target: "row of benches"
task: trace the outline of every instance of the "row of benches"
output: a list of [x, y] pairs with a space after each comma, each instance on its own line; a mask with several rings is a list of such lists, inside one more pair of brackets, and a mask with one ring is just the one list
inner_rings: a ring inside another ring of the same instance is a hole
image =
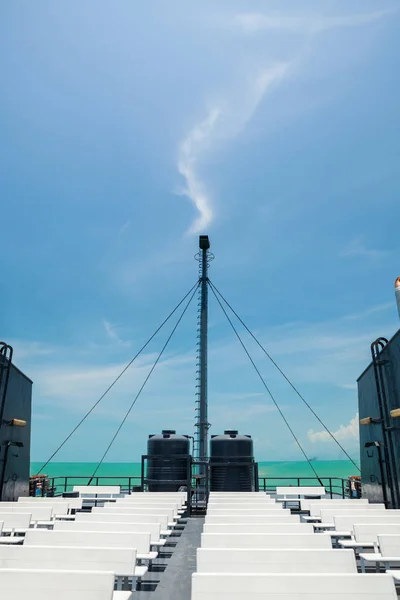
[[[127, 600], [132, 597], [136, 581], [145, 575], [149, 565], [158, 556], [158, 550], [164, 543], [182, 513], [186, 494], [165, 494], [137, 493], [125, 498], [101, 488], [98, 492], [108, 503], [102, 508], [93, 508], [92, 513], [76, 512], [71, 519], [55, 520], [47, 529], [35, 528], [27, 530], [24, 536], [14, 538], [23, 545], [9, 545], [0, 547], [0, 589], [6, 591], [5, 596], [18, 600], [25, 598], [48, 600], [56, 598], [80, 600]], [[24, 506], [33, 511], [38, 504], [53, 505], [54, 499], [29, 499]], [[121, 591], [122, 584], [127, 578], [130, 583], [130, 591]]]
[[[319, 598], [338, 598], [344, 600], [369, 597], [378, 600], [397, 599], [393, 578], [389, 575], [357, 573], [356, 557], [353, 549], [333, 548], [330, 532], [315, 532], [313, 523], [300, 520], [299, 514], [292, 514], [267, 498], [260, 500], [258, 495], [220, 493], [211, 493], [200, 546], [197, 552], [197, 571], [192, 577], [192, 600], [234, 600], [245, 597], [249, 600], [284, 600], [300, 597], [304, 600]], [[322, 510], [332, 510], [332, 519], [336, 518], [335, 513], [352, 512], [354, 517], [362, 510], [373, 519], [380, 509], [375, 512], [366, 501], [315, 499], [298, 501], [316, 503]], [[377, 542], [393, 548], [393, 541], [377, 534]], [[389, 518], [394, 522], [400, 517], [395, 515]], [[359, 527], [356, 521], [349, 529]], [[372, 521], [367, 524], [371, 531]], [[349, 514], [349, 523], [353, 517]]]

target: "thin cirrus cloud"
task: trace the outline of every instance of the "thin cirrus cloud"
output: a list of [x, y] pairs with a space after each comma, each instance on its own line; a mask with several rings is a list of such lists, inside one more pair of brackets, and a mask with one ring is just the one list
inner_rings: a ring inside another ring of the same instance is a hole
[[377, 11], [352, 15], [336, 16], [329, 17], [316, 15], [300, 16], [288, 16], [277, 13], [263, 14], [265, 13], [245, 13], [236, 15], [233, 19], [233, 24], [246, 33], [250, 34], [262, 31], [276, 30], [312, 34], [340, 28], [355, 27], [369, 24], [379, 20], [397, 12], [397, 8], [388, 8]]
[[125, 341], [120, 338], [117, 332], [117, 327], [116, 325], [112, 325], [108, 320], [104, 319], [103, 320], [103, 325], [106, 333], [109, 339], [116, 342], [120, 345], [123, 346], [129, 346], [130, 342], [129, 341]]
[[357, 257], [372, 260], [376, 260], [381, 258], [385, 256], [387, 252], [383, 250], [371, 248], [368, 248], [363, 241], [362, 237], [357, 237], [349, 242], [342, 251], [341, 254], [342, 257]]
[[212, 222], [215, 216], [215, 209], [211, 194], [199, 173], [199, 162], [206, 154], [213, 149], [217, 141], [231, 139], [241, 133], [254, 114], [266, 94], [288, 74], [289, 64], [281, 62], [261, 71], [250, 83], [232, 104], [223, 109], [216, 106], [210, 109], [206, 118], [195, 125], [179, 145], [178, 160], [178, 170], [185, 180], [185, 186], [181, 193], [192, 201], [198, 212], [188, 231], [189, 234], [196, 234], [205, 230]]

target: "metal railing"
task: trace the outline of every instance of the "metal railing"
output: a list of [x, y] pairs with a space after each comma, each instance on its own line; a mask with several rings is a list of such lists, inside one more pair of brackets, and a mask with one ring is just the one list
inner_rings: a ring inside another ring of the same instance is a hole
[[[277, 486], [310, 486], [321, 485], [314, 477], [281, 477], [271, 476], [269, 477], [258, 477], [258, 487], [260, 491], [271, 492], [275, 492]], [[120, 485], [122, 492], [129, 493], [135, 490], [143, 489], [143, 480], [141, 476], [96, 476], [91, 480], [91, 485], [95, 486], [102, 485]], [[66, 476], [49, 477], [49, 483], [50, 493], [56, 495], [72, 491], [74, 485], [87, 485], [92, 476], [77, 476], [72, 475]], [[320, 479], [331, 498], [338, 497], [344, 498], [350, 496], [349, 489], [349, 480], [337, 477], [320, 477]], [[195, 488], [195, 480], [192, 480], [192, 487]]]
[[[131, 493], [136, 488], [141, 488], [141, 476], [110, 476], [97, 476], [93, 478], [90, 485], [96, 486], [101, 485], [120, 485], [122, 491]], [[77, 476], [72, 475], [66, 476], [49, 477], [49, 483], [50, 493], [56, 495], [72, 491], [74, 485], [88, 485], [88, 484], [92, 476]]]
[[314, 486], [323, 484], [327, 494], [329, 494], [331, 498], [338, 497], [344, 498], [349, 495], [348, 486], [348, 479], [345, 479], [337, 477], [320, 477], [318, 481], [315, 477], [258, 477], [260, 491], [271, 492], [276, 492], [276, 487], [283, 486]]

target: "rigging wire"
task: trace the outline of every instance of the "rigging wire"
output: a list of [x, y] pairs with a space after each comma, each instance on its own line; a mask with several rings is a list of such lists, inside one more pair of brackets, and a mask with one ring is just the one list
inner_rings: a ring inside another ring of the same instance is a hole
[[241, 337], [229, 316], [219, 298], [214, 290], [212, 285], [210, 285], [211, 290], [225, 315], [233, 330], [240, 343], [253, 366], [270, 397], [281, 416], [294, 439], [320, 484], [323, 486], [323, 484], [315, 469], [297, 437], [283, 413], [281, 409], [255, 363], [245, 345]]
[[113, 387], [154, 338], [192, 292], [197, 290], [199, 285], [199, 281], [197, 281], [161, 324], [136, 354], [124, 368], [95, 403], [57, 448], [46, 462], [42, 465], [38, 471], [38, 475], [46, 467], [65, 444], [94, 410]]
[[187, 310], [195, 295], [200, 284], [200, 281], [198, 281], [192, 294], [185, 306], [180, 316], [162, 348], [134, 399], [120, 424], [117, 429], [101, 459], [100, 460], [87, 485], [89, 486], [108, 453], [111, 447], [122, 428], [140, 395], [146, 385], [163, 354], [175, 332]]
[[229, 308], [257, 344], [272, 363], [284, 378], [290, 386], [307, 407], [326, 431], [359, 472], [361, 472], [360, 468], [350, 456], [345, 449], [336, 438], [313, 409], [293, 383], [289, 379], [279, 366], [259, 341], [222, 294], [210, 280], [209, 281], [210, 287], [217, 293]]

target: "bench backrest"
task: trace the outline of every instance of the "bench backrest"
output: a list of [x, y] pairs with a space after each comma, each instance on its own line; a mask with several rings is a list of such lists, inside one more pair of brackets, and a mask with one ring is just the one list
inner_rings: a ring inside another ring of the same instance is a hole
[[[322, 523], [334, 523], [334, 517], [341, 518], [348, 517], [354, 521], [352, 522], [360, 522], [360, 518], [358, 516], [364, 517], [368, 520], [374, 519], [376, 517], [381, 518], [386, 517], [389, 511], [364, 511], [361, 506], [358, 511], [352, 510], [348, 510], [350, 511], [344, 509], [340, 510], [336, 509], [322, 509], [320, 515]], [[395, 514], [390, 518], [396, 518]], [[400, 514], [396, 517], [399, 518]]]
[[99, 510], [98, 512], [92, 509], [92, 513], [77, 512], [75, 519], [75, 522], [89, 522], [93, 521], [109, 523], [117, 522], [121, 523], [126, 522], [138, 521], [152, 523], [158, 523], [161, 529], [167, 529], [168, 525], [168, 517], [163, 515], [151, 514], [134, 514], [118, 512], [112, 513]]
[[15, 513], [30, 513], [33, 521], [40, 520], [51, 520], [54, 512], [52, 506], [35, 505], [27, 504], [19, 505], [13, 502], [14, 506], [5, 506], [3, 507], [0, 503], [0, 512]]
[[55, 530], [51, 531], [42, 529], [31, 529], [26, 532], [24, 544], [28, 545], [63, 546], [79, 546], [86, 547], [90, 546], [97, 547], [115, 547], [136, 549], [138, 553], [148, 553], [150, 548], [150, 533], [136, 532], [114, 532], [70, 531], [65, 531]]
[[74, 497], [67, 498], [61, 497], [23, 497], [18, 498], [18, 505], [25, 504], [34, 504], [55, 505], [59, 504], [63, 505], [67, 503], [70, 509], [78, 509], [82, 508], [83, 499], [78, 497], [74, 498]]
[[251, 507], [240, 505], [230, 505], [227, 509], [226, 505], [225, 505], [217, 508], [211, 507], [207, 507], [207, 515], [237, 514], [238, 515], [242, 514], [255, 515], [273, 516], [278, 517], [290, 514], [290, 510], [281, 508], [266, 509], [263, 507]]
[[[310, 515], [315, 516], [319, 516], [322, 509], [331, 509], [337, 507], [334, 505], [322, 502], [320, 503], [312, 503], [309, 507]], [[362, 512], [371, 510], [375, 512], [380, 510], [385, 511], [385, 504], [362, 504]], [[356, 511], [360, 511], [360, 505], [354, 504], [356, 505], [346, 504], [346, 505], [337, 506], [338, 510]]]
[[25, 529], [29, 528], [32, 519], [32, 515], [28, 512], [0, 512], [0, 520], [3, 524], [4, 529], [10, 528], [17, 529]]
[[311, 496], [323, 496], [326, 492], [324, 487], [318, 486], [278, 486], [276, 489], [276, 495], [293, 496], [298, 496], [302, 495]]
[[122, 499], [112, 504], [107, 506], [108, 509], [112, 508], [113, 505], [119, 508], [127, 509], [144, 508], [150, 507], [153, 509], [157, 508], [162, 510], [164, 509], [173, 511], [173, 515], [177, 516], [178, 510], [182, 507], [175, 502], [171, 502], [167, 500], [158, 502], [142, 500], [141, 501], [127, 500]]
[[91, 496], [102, 495], [107, 496], [120, 495], [120, 486], [94, 486], [91, 485], [87, 486], [77, 485], [73, 487], [73, 491], [78, 492], [81, 496], [82, 494]]
[[255, 491], [249, 492], [241, 491], [237, 492], [221, 491], [223, 492], [211, 491], [209, 495], [209, 497], [223, 496], [225, 497], [232, 496], [244, 496], [242, 497], [248, 496], [250, 497], [258, 495], [265, 495], [269, 496], [264, 491], [260, 491], [256, 492]]
[[96, 507], [91, 511], [94, 512], [101, 511], [105, 513], [109, 513], [132, 514], [148, 514], [161, 515], [168, 518], [168, 520], [172, 522], [173, 518], [175, 515], [174, 510], [166, 508], [162, 508], [150, 506], [142, 507], [127, 507], [114, 504], [108, 506], [100, 507]]
[[239, 503], [244, 503], [251, 504], [256, 503], [257, 505], [262, 504], [260, 505], [267, 504], [276, 504], [275, 499], [264, 496], [258, 496], [251, 498], [242, 498], [238, 497], [224, 498], [225, 497], [209, 498], [208, 505], [214, 504], [216, 505], [222, 503], [222, 504]]
[[400, 557], [400, 534], [383, 534], [378, 536], [378, 541], [380, 552], [382, 556], [393, 557]]
[[93, 521], [93, 516], [91, 520], [83, 521], [56, 521], [54, 525], [54, 531], [90, 531], [141, 532], [149, 533], [151, 542], [156, 542], [160, 540], [160, 523], [148, 523], [142, 522], [138, 523], [130, 522], [99, 522]]
[[201, 533], [201, 547], [210, 548], [315, 548], [324, 548], [329, 549], [333, 547], [329, 535], [324, 535], [295, 533], [285, 534], [268, 534], [260, 533], [254, 534], [232, 533]]
[[86, 571], [58, 571], [10, 569], [0, 569], [0, 587], [3, 598], [15, 600], [56, 600], [113, 600], [115, 574], [111, 572]]
[[386, 511], [383, 517], [378, 513], [372, 512], [368, 513], [364, 513], [346, 514], [340, 515], [336, 513], [332, 518], [332, 521], [337, 531], [347, 531], [354, 532], [354, 523], [375, 523], [379, 524], [392, 523], [400, 523], [400, 515], [386, 516]]
[[124, 500], [126, 501], [139, 499], [142, 501], [149, 501], [158, 502], [166, 500], [176, 502], [179, 506], [183, 506], [187, 500], [187, 494], [185, 493], [182, 495], [166, 494], [159, 492], [136, 492], [129, 495], [124, 496], [119, 500]]
[[113, 571], [118, 576], [133, 576], [136, 562], [136, 549], [126, 548], [104, 548], [92, 547], [32, 546], [20, 545], [22, 546], [0, 545], [0, 568], [35, 569], [76, 570], [95, 571]]
[[400, 522], [398, 523], [355, 523], [353, 529], [355, 538], [357, 542], [372, 542], [377, 543], [379, 535], [388, 534], [400, 534]]
[[197, 572], [210, 573], [314, 573], [357, 573], [357, 569], [354, 550], [310, 549], [295, 550], [291, 549], [227, 549], [197, 548]]
[[323, 498], [320, 500], [314, 499], [301, 499], [300, 502], [301, 510], [305, 511], [310, 510], [310, 505], [313, 504], [323, 503], [327, 505], [331, 504], [339, 506], [341, 504], [345, 504], [345, 505], [349, 504], [353, 505], [362, 504], [367, 504], [369, 503], [368, 499], [341, 499], [343, 498], [333, 499]]
[[284, 514], [271, 515], [261, 514], [247, 514], [243, 513], [239, 514], [228, 514], [224, 513], [219, 515], [214, 514], [205, 516], [205, 523], [234, 523], [264, 523], [266, 524], [279, 522], [280, 523], [300, 523], [300, 515]]
[[192, 591], [191, 600], [255, 600], [286, 600], [297, 598], [304, 600], [312, 600], [326, 598], [328, 589], [330, 598], [340, 598], [340, 600], [364, 600], [371, 597], [375, 600], [398, 600], [393, 580], [385, 574], [343, 574], [339, 577], [335, 574], [254, 574], [250, 577], [246, 574], [223, 574], [195, 573], [192, 577]]
[[213, 524], [205, 523], [203, 530], [204, 533], [273, 533], [314, 533], [314, 529], [312, 523], [280, 523], [275, 521], [275, 523], [268, 524], [262, 523], [232, 523], [228, 524], [224, 523]]

